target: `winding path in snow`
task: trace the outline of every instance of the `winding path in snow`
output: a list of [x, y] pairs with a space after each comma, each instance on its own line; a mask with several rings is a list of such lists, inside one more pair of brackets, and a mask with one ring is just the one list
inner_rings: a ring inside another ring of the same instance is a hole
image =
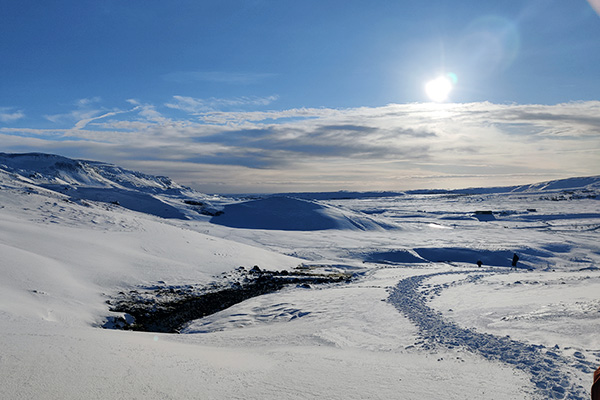
[[[428, 306], [425, 295], [418, 289], [423, 281], [434, 276], [456, 274], [469, 274], [468, 270], [447, 272], [415, 276], [401, 280], [390, 293], [389, 300], [399, 311], [405, 315], [419, 328], [424, 341], [422, 346], [428, 350], [439, 344], [449, 348], [462, 347], [487, 359], [506, 363], [529, 374], [540, 398], [547, 399], [564, 399], [587, 400], [589, 396], [588, 391], [583, 387], [571, 381], [564, 369], [571, 368], [576, 368], [586, 371], [591, 367], [588, 362], [574, 358], [570, 359], [564, 357], [541, 345], [529, 344], [513, 340], [508, 337], [500, 337], [463, 328], [443, 318], [442, 314]], [[471, 279], [477, 279], [482, 277], [481, 273], [497, 272], [498, 271], [477, 271], [477, 275], [471, 275]]]

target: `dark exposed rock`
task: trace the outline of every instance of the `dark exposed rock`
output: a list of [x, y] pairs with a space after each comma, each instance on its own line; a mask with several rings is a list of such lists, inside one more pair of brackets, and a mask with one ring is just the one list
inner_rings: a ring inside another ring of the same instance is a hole
[[119, 298], [110, 300], [110, 311], [124, 313], [129, 318], [112, 317], [104, 326], [105, 328], [170, 333], [177, 333], [182, 326], [190, 321], [210, 315], [225, 309], [250, 298], [278, 291], [289, 285], [310, 289], [312, 285], [338, 283], [346, 282], [352, 279], [352, 274], [313, 274], [305, 272], [292, 272], [284, 271], [280, 273], [262, 270], [258, 266], [254, 266], [249, 272], [241, 267], [230, 274], [225, 274], [228, 279], [226, 284], [213, 283], [203, 287], [194, 287], [189, 285], [185, 287], [172, 287], [164, 286], [148, 288], [145, 292], [132, 289], [128, 294], [119, 291]]
[[256, 274], [260, 274], [261, 273], [261, 269], [256, 265], [250, 270], [250, 273]]
[[189, 205], [200, 206], [204, 206], [204, 203], [202, 202], [191, 200], [184, 200], [184, 203]]

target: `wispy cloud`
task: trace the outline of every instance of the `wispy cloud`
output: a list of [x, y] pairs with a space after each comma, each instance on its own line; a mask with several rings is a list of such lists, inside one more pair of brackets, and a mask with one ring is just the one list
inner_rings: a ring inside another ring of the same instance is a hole
[[183, 111], [193, 114], [201, 114], [225, 108], [243, 108], [249, 106], [265, 106], [277, 100], [278, 96], [258, 97], [246, 97], [224, 98], [211, 98], [205, 99], [174, 95], [173, 97], [173, 101], [165, 104], [166, 107]]
[[71, 106], [75, 108], [64, 113], [45, 115], [44, 117], [49, 121], [55, 123], [70, 123], [74, 121], [76, 122], [86, 120], [91, 120], [106, 111], [97, 105], [102, 100], [98, 97], [94, 97], [92, 98], [84, 98], [78, 100]]
[[23, 111], [22, 110], [18, 110], [14, 108], [8, 107], [0, 107], [0, 122], [6, 123], [10, 123], [16, 121], [25, 117], [25, 115]]
[[[277, 111], [218, 111], [238, 99], [205, 101], [177, 95], [166, 108], [129, 99], [130, 109], [98, 111], [74, 123], [74, 128], [52, 130], [0, 128], [5, 150], [28, 147], [36, 151], [62, 150], [68, 155], [80, 151], [80, 156], [109, 161], [153, 173], [166, 174], [206, 191], [251, 192], [288, 190], [395, 189], [430, 187], [447, 187], [526, 183], [536, 176], [540, 179], [597, 174], [600, 169], [600, 101], [551, 105], [530, 105], [479, 103], [457, 104], [410, 104], [344, 109], [296, 109]], [[173, 108], [190, 113], [190, 118], [175, 119], [166, 112]], [[255, 101], [258, 106], [269, 99], [243, 99], [239, 103]]]
[[88, 106], [92, 104], [96, 104], [101, 102], [102, 100], [100, 97], [96, 96], [95, 97], [87, 98], [83, 98], [76, 101], [76, 105], [80, 107], [84, 107]]
[[80, 99], [73, 104], [76, 108], [66, 113], [43, 116], [49, 121], [54, 123], [73, 124], [71, 128], [64, 130], [66, 136], [73, 136], [82, 134], [74, 132], [82, 130], [95, 121], [102, 120], [122, 114], [131, 113], [137, 111], [144, 115], [146, 119], [152, 119], [151, 116], [155, 117], [154, 121], [157, 121], [158, 114], [153, 112], [153, 107], [137, 103], [135, 100], [126, 100], [135, 107], [128, 109], [115, 109], [109, 110], [99, 104], [102, 100], [98, 97], [88, 98]]
[[88, 118], [81, 119], [75, 123], [73, 130], [80, 130], [84, 128], [90, 123], [93, 121], [103, 119], [114, 116], [120, 114], [125, 113], [131, 111], [111, 111], [113, 112], [108, 112], [100, 115]]

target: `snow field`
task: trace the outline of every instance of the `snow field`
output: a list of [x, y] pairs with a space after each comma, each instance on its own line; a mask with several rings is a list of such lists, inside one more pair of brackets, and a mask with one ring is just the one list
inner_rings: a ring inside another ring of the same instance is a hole
[[[535, 186], [569, 188], [569, 192], [528, 192], [533, 186], [506, 193], [492, 189], [468, 196], [463, 193], [331, 200], [271, 200], [254, 202], [252, 213], [237, 206], [233, 220], [218, 226], [184, 202], [186, 198], [207, 199], [223, 206], [227, 199], [194, 194], [165, 178], [153, 177], [98, 163], [84, 165], [37, 155], [0, 173], [0, 398], [94, 399], [117, 398], [148, 399], [282, 399], [426, 399], [433, 398], [462, 399], [587, 399], [592, 370], [600, 363], [600, 343], [597, 335], [600, 285], [599, 202], [589, 194], [597, 190], [597, 177]], [[359, 278], [349, 284], [286, 288], [280, 292], [253, 298], [206, 318], [190, 322], [181, 336], [99, 329], [110, 313], [105, 301], [119, 292], [161, 285], [171, 286], [206, 283], [235, 268], [291, 269], [299, 265], [322, 270], [356, 272]], [[129, 209], [99, 200], [108, 201], [118, 194], [132, 200]], [[511, 255], [520, 255], [519, 270], [509, 270]], [[159, 219], [166, 206], [170, 215], [185, 219]], [[80, 195], [69, 197], [76, 185]]]
[[[578, 382], [574, 382], [573, 376], [564, 370], [573, 367], [592, 373], [594, 364], [583, 361], [579, 359], [570, 360], [540, 345], [534, 345], [513, 340], [508, 337], [500, 337], [489, 334], [480, 333], [472, 329], [463, 328], [445, 319], [440, 313], [435, 311], [427, 305], [425, 295], [419, 291], [419, 287], [428, 275], [411, 277], [400, 281], [390, 295], [390, 302], [419, 327], [423, 340], [415, 343], [425, 349], [434, 348], [439, 345], [451, 348], [459, 347], [494, 361], [501, 361], [530, 374], [531, 380], [536, 386], [536, 393], [535, 398], [560, 399], [567, 397], [573, 399], [584, 399], [588, 397], [587, 389]], [[440, 274], [461, 274], [459, 270]], [[474, 275], [472, 279], [479, 279], [479, 275]]]
[[562, 368], [568, 372], [571, 381], [580, 385], [587, 389], [591, 375], [600, 363], [600, 340], [598, 336], [598, 322], [600, 315], [600, 302], [597, 295], [600, 291], [600, 273], [596, 271], [579, 271], [570, 273], [551, 271], [488, 275], [469, 285], [464, 281], [450, 280], [442, 283], [438, 278], [429, 280], [430, 290], [436, 292], [431, 301], [431, 306], [442, 312], [445, 318], [459, 325], [480, 332], [502, 337], [508, 336], [515, 341], [543, 346], [545, 351], [556, 355], [555, 362], [563, 364]]
[[[44, 329], [41, 333], [8, 332], [3, 328], [1, 344], [5, 350], [0, 365], [3, 383], [0, 387], [0, 397], [15, 399], [39, 398], [52, 399], [94, 399], [117, 398], [146, 399], [220, 399], [224, 398], [239, 399], [314, 399], [326, 397], [333, 399], [395, 398], [416, 399], [443, 397], [460, 398], [466, 393], [476, 399], [488, 394], [505, 399], [527, 398], [520, 389], [527, 379], [500, 365], [490, 365], [478, 358], [450, 353], [427, 355], [372, 352], [360, 349], [344, 349], [328, 346], [279, 346], [264, 342], [262, 346], [243, 347], [207, 346], [194, 340], [187, 344], [167, 335], [76, 328], [69, 330], [35, 323], [15, 325], [30, 332]], [[185, 335], [187, 339], [196, 335]]]
[[[89, 325], [91, 319], [100, 321], [106, 312], [104, 302], [111, 293], [138, 285], [153, 284], [158, 280], [170, 282], [189, 281], [198, 283], [207, 282], [220, 273], [241, 266], [252, 267], [258, 259], [264, 267], [292, 268], [300, 264], [301, 260], [175, 227], [158, 219], [137, 216], [127, 211], [108, 211], [101, 208], [87, 209], [89, 219], [79, 219], [79, 205], [62, 203], [58, 212], [53, 205], [47, 208], [44, 196], [26, 195], [28, 208], [24, 211], [15, 204], [0, 209], [0, 246], [3, 256], [0, 265], [6, 296], [2, 295], [0, 310], [10, 311], [14, 307], [22, 307], [24, 312], [47, 315], [77, 324], [82, 322]], [[59, 215], [55, 220], [42, 222], [48, 213]]]

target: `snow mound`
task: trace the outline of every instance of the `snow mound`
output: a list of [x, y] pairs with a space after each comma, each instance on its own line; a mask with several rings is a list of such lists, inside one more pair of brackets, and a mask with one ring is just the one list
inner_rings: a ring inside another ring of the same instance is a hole
[[316, 202], [286, 197], [269, 197], [262, 199], [227, 205], [223, 208], [223, 213], [210, 219], [212, 223], [235, 228], [294, 231], [309, 231], [335, 229], [352, 230], [383, 230], [385, 226], [367, 216], [357, 212], [331, 206], [324, 205]]
[[364, 260], [365, 262], [380, 263], [387, 263], [394, 264], [398, 263], [402, 264], [417, 263], [424, 263], [429, 261], [422, 258], [414, 252], [406, 250], [390, 250], [392, 251], [374, 252], [370, 253], [366, 255]]

